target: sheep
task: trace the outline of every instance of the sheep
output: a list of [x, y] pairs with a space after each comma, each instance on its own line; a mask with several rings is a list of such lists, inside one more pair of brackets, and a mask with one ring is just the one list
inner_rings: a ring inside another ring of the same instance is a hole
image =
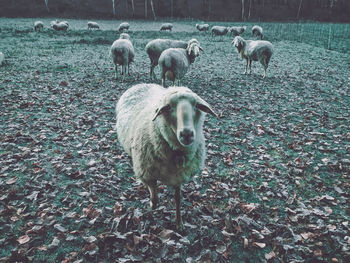
[[195, 39], [191, 39], [187, 45], [186, 49], [182, 48], [170, 48], [163, 51], [159, 58], [159, 65], [161, 70], [161, 74], [162, 84], [165, 88], [165, 77], [172, 81], [175, 86], [175, 80], [178, 79], [178, 84], [186, 73], [190, 65], [194, 62], [196, 57], [199, 56], [200, 50], [204, 51], [200, 46], [199, 42]]
[[262, 27], [258, 26], [259, 25], [254, 25], [252, 28], [252, 36], [256, 36], [255, 35], [259, 37], [260, 36], [261, 41], [263, 38], [263, 31]]
[[199, 31], [208, 31], [209, 29], [209, 24], [196, 24], [196, 29]]
[[4, 62], [5, 60], [5, 57], [3, 53], [1, 51], [0, 54], [0, 65], [1, 67]]
[[53, 25], [57, 24], [60, 22], [58, 20], [54, 20], [50, 22], [50, 25], [53, 29]]
[[206, 112], [217, 117], [217, 116], [208, 103], [186, 87], [171, 87], [166, 89], [156, 84], [138, 84], [128, 89], [120, 98], [116, 106], [116, 129], [119, 142], [131, 158], [135, 175], [147, 186], [150, 193], [150, 205], [153, 210], [158, 205], [157, 184], [158, 180], [167, 185], [175, 187], [176, 219], [176, 229], [182, 229], [182, 221], [180, 209], [181, 184], [189, 180], [194, 174], [203, 169], [206, 155], [205, 140], [203, 133], [203, 125]]
[[125, 22], [124, 22], [120, 24], [118, 28], [119, 33], [120, 32], [123, 32], [128, 31], [130, 27], [129, 23]]
[[67, 31], [67, 30], [69, 26], [67, 23], [63, 22], [58, 22], [60, 23], [55, 23], [52, 25], [53, 29], [55, 29], [57, 31]]
[[230, 27], [229, 30], [230, 36], [235, 35], [233, 36], [238, 36], [242, 34], [246, 30], [246, 26], [240, 27], [232, 26], [234, 27]]
[[167, 30], [172, 31], [173, 25], [172, 23], [165, 23], [161, 25], [160, 31], [166, 31]]
[[39, 31], [43, 29], [44, 25], [42, 21], [35, 21], [34, 24], [34, 30], [36, 31], [40, 30]]
[[226, 35], [229, 29], [229, 27], [219, 26], [213, 26], [211, 29], [211, 35], [214, 36], [214, 35], [219, 36]]
[[161, 54], [165, 49], [172, 48], [186, 48], [187, 46], [187, 42], [179, 40], [165, 39], [155, 39], [149, 42], [148, 42], [145, 48], [148, 55], [149, 56], [151, 65], [150, 70], [150, 79], [155, 78], [154, 69], [158, 64], [158, 61]]
[[120, 38], [113, 43], [110, 49], [110, 53], [112, 57], [113, 61], [115, 65], [115, 78], [117, 78], [117, 69], [118, 65], [122, 65], [122, 70], [121, 75], [123, 75], [123, 79], [125, 78], [126, 72], [126, 68], [129, 76], [130, 74], [129, 70], [130, 64], [130, 63], [134, 61], [134, 57], [135, 53], [133, 45], [128, 34], [124, 33], [120, 34]]
[[266, 76], [266, 70], [268, 66], [271, 57], [273, 53], [273, 45], [269, 41], [257, 40], [244, 40], [241, 36], [236, 36], [232, 42], [233, 46], [236, 47], [237, 51], [241, 56], [241, 58], [246, 60], [246, 68], [244, 74], [247, 74], [248, 66], [251, 74], [251, 64], [253, 60], [258, 61], [264, 66], [264, 71], [263, 78], [267, 77]]
[[97, 28], [95, 29], [100, 29], [100, 27], [98, 23], [92, 21], [88, 21], [87, 23], [88, 29], [92, 29]]

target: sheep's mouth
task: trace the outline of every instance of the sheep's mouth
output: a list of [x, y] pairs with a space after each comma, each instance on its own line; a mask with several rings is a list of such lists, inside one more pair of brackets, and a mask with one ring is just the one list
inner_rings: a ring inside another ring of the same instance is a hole
[[179, 132], [177, 137], [180, 144], [185, 147], [190, 147], [193, 143], [195, 139], [195, 134], [193, 130], [189, 129], [185, 129]]

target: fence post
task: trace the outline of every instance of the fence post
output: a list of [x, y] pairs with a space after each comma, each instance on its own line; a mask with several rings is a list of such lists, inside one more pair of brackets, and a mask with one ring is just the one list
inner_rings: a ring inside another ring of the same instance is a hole
[[331, 40], [332, 28], [332, 24], [330, 24], [329, 26], [329, 30], [328, 45], [328, 50], [330, 50], [331, 44]]

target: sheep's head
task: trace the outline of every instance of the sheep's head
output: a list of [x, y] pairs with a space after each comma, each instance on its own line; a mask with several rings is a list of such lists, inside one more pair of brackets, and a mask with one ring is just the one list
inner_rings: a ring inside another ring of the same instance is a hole
[[160, 103], [155, 113], [153, 120], [156, 120], [161, 115], [166, 124], [162, 126], [165, 130], [161, 131], [163, 136], [172, 147], [176, 148], [172, 142], [172, 138], [176, 137], [176, 139], [182, 147], [190, 147], [194, 142], [198, 133], [201, 132], [203, 121], [203, 112], [209, 113], [215, 116], [217, 116], [208, 103], [190, 90], [190, 89], [182, 87], [171, 87]]
[[190, 63], [193, 63], [195, 59], [195, 58], [199, 56], [200, 51], [204, 51], [203, 50], [198, 41], [199, 40], [193, 39], [191, 39], [188, 43], [186, 50], [190, 58]]
[[130, 35], [126, 33], [122, 33], [122, 35], [121, 33], [119, 39], [126, 39], [130, 40]]
[[240, 53], [241, 53], [242, 49], [244, 48], [246, 44], [244, 39], [242, 37], [238, 36], [236, 36], [232, 42], [232, 45], [237, 48], [237, 52]]

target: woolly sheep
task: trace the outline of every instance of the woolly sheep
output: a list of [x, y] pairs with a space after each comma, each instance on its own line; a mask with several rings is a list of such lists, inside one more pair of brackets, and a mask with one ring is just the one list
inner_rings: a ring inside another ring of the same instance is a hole
[[214, 36], [214, 35], [219, 36], [226, 35], [229, 29], [229, 27], [219, 26], [213, 26], [211, 29], [211, 35]]
[[60, 22], [58, 20], [54, 20], [50, 22], [50, 25], [53, 29], [53, 25], [57, 24]]
[[1, 51], [0, 54], [0, 65], [1, 67], [4, 62], [5, 60], [5, 57], [3, 53]]
[[172, 23], [165, 23], [161, 25], [160, 31], [166, 31], [167, 30], [172, 31], [173, 25]]
[[57, 31], [67, 31], [67, 30], [69, 26], [67, 23], [63, 22], [58, 22], [60, 23], [55, 23], [52, 25], [53, 29], [55, 29]]
[[264, 71], [263, 78], [267, 77], [266, 76], [266, 70], [268, 66], [271, 57], [273, 53], [273, 45], [269, 41], [257, 40], [244, 40], [241, 36], [236, 36], [232, 42], [233, 46], [236, 47], [237, 51], [241, 56], [241, 58], [246, 60], [246, 68], [244, 73], [247, 73], [248, 65], [251, 74], [251, 64], [253, 60], [258, 61], [264, 66]]
[[199, 31], [208, 31], [209, 29], [209, 24], [196, 24], [196, 29]]
[[42, 21], [35, 21], [34, 24], [34, 30], [36, 31], [40, 30], [39, 31], [43, 29], [44, 25]]
[[121, 32], [128, 31], [130, 27], [129, 23], [125, 22], [124, 22], [120, 24], [118, 28], [118, 31]]
[[254, 25], [252, 28], [252, 36], [256, 36], [255, 35], [259, 37], [260, 36], [261, 41], [263, 38], [263, 31], [262, 27], [258, 26], [259, 25]]
[[178, 40], [168, 39], [154, 39], [147, 44], [145, 48], [148, 55], [149, 56], [151, 65], [150, 70], [150, 79], [155, 78], [154, 69], [158, 64], [158, 61], [161, 54], [165, 49], [172, 48], [186, 48], [187, 46], [187, 42]]
[[135, 53], [133, 45], [128, 34], [124, 33], [120, 34], [120, 38], [113, 43], [110, 49], [110, 53], [112, 57], [113, 61], [115, 65], [115, 76], [117, 79], [117, 69], [118, 65], [122, 65], [122, 70], [121, 75], [123, 75], [123, 79], [125, 78], [126, 72], [126, 68], [129, 76], [130, 74], [129, 70], [130, 64], [130, 63], [134, 61], [134, 57]]
[[138, 84], [128, 89], [119, 100], [116, 107], [116, 128], [119, 142], [132, 159], [134, 174], [148, 187], [150, 194], [150, 205], [152, 209], [156, 208], [158, 202], [157, 185], [158, 180], [167, 185], [175, 187], [176, 219], [176, 226], [179, 230], [182, 226], [182, 221], [180, 209], [181, 184], [189, 180], [194, 174], [203, 169], [206, 155], [205, 140], [203, 133], [203, 125], [206, 112], [216, 116], [209, 104], [189, 89], [185, 87], [171, 87], [166, 89], [156, 84]]
[[229, 30], [230, 36], [235, 35], [233, 36], [238, 36], [242, 34], [246, 30], [246, 26], [240, 27], [232, 26], [234, 27], [230, 27]]
[[95, 29], [93, 28], [99, 29], [100, 27], [98, 23], [97, 22], [89, 21], [87, 23], [88, 29]]
[[196, 57], [199, 56], [200, 50], [204, 51], [200, 46], [199, 42], [195, 39], [191, 39], [188, 43], [186, 49], [182, 48], [171, 48], [164, 50], [159, 58], [159, 65], [161, 70], [161, 74], [162, 84], [165, 88], [165, 77], [172, 81], [174, 86], [176, 78], [180, 84], [180, 81], [186, 73], [190, 65], [194, 62]]

